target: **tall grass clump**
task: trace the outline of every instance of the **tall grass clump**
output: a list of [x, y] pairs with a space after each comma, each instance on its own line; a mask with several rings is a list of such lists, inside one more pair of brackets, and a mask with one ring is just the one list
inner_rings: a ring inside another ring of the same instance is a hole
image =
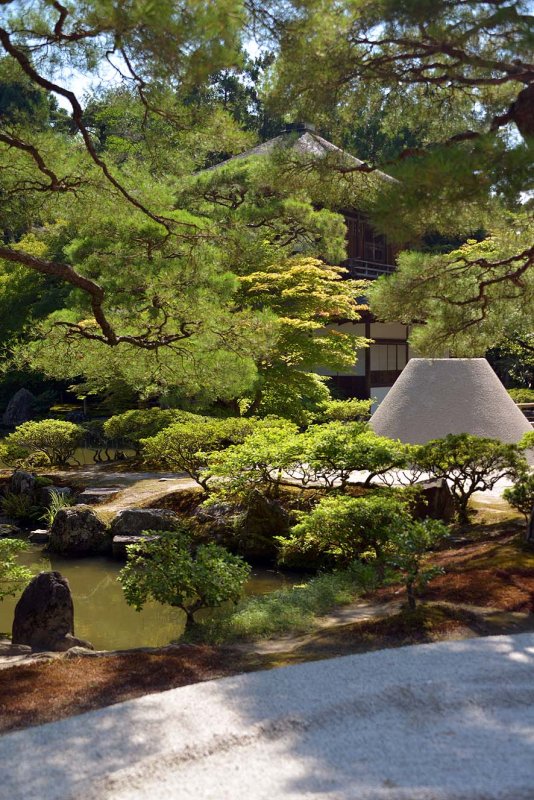
[[280, 589], [265, 595], [248, 597], [239, 602], [235, 608], [227, 614], [203, 621], [198, 626], [197, 636], [206, 641], [217, 643], [242, 639], [266, 638], [287, 632], [302, 633], [312, 630], [316, 627], [316, 618], [339, 606], [349, 604], [364, 592], [376, 586], [375, 570], [371, 567], [357, 563], [348, 569], [320, 575], [302, 584], [296, 585], [290, 588]]
[[49, 504], [47, 508], [40, 518], [40, 519], [46, 523], [48, 528], [51, 528], [59, 510], [73, 505], [74, 499], [68, 495], [52, 490], [50, 493]]

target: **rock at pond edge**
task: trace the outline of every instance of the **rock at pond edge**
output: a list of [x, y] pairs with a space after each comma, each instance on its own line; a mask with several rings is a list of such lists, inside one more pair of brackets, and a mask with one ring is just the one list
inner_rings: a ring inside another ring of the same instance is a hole
[[109, 553], [111, 549], [111, 536], [107, 527], [91, 508], [83, 506], [62, 508], [58, 511], [51, 528], [48, 548], [50, 552], [70, 556], [85, 556]]
[[27, 645], [38, 651], [65, 651], [74, 646], [93, 647], [89, 643], [74, 637], [74, 608], [68, 580], [58, 572], [42, 572], [33, 578], [22, 594], [16, 606], [12, 632], [12, 645]]

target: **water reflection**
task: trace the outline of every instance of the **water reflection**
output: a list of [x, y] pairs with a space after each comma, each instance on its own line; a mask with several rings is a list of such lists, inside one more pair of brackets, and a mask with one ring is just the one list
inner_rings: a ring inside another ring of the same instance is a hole
[[71, 458], [69, 464], [77, 466], [89, 466], [98, 463], [109, 463], [114, 461], [119, 454], [118, 463], [122, 463], [124, 458], [133, 457], [135, 454], [133, 450], [126, 448], [109, 447], [107, 451], [100, 451], [100, 462], [95, 457], [96, 448], [83, 445], [75, 450], [73, 458]]
[[[75, 613], [75, 632], [77, 636], [88, 640], [98, 649], [116, 649], [146, 646], [162, 646], [179, 637], [184, 627], [184, 614], [179, 610], [153, 602], [147, 604], [142, 612], [137, 612], [126, 604], [117, 576], [122, 563], [102, 558], [66, 559], [54, 555], [44, 554], [40, 546], [32, 546], [29, 550], [21, 556], [20, 561], [36, 572], [53, 570], [58, 571], [68, 578], [73, 596]], [[295, 582], [290, 576], [268, 570], [255, 570], [246, 588], [247, 594], [262, 594]], [[7, 632], [11, 630], [14, 610], [18, 598], [6, 598], [0, 605], [0, 631]]]

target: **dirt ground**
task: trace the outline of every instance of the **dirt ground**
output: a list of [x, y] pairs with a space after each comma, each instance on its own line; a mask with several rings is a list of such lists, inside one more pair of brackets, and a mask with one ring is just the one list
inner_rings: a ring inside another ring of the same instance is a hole
[[0, 733], [52, 721], [137, 697], [146, 694], [244, 672], [259, 666], [258, 659], [252, 660], [243, 655], [231, 654], [224, 649], [207, 646], [181, 645], [160, 652], [134, 652], [105, 656], [87, 656], [24, 664], [0, 672]]
[[[534, 630], [534, 550], [526, 548], [515, 523], [476, 526], [455, 545], [431, 554], [429, 561], [444, 568], [444, 573], [433, 580], [426, 589], [415, 612], [397, 610], [385, 617], [324, 627], [306, 637], [295, 646], [262, 655], [240, 648], [183, 645], [152, 652], [135, 651], [115, 655], [85, 656], [25, 664], [0, 671], [0, 732], [42, 723], [123, 701], [140, 695], [256, 669], [266, 669], [293, 663], [439, 640]], [[373, 605], [404, 599], [402, 586], [389, 586], [368, 595], [365, 600]]]
[[[423, 601], [443, 601], [449, 603], [499, 609], [503, 611], [528, 613], [534, 613], [534, 550], [523, 543], [524, 533], [514, 525], [511, 532], [507, 525], [478, 526], [473, 532], [476, 542], [468, 541], [452, 548], [433, 553], [428, 562], [445, 570], [428, 585], [421, 597]], [[394, 586], [381, 589], [369, 596], [376, 600], [380, 598], [384, 601], [403, 597], [403, 590]]]

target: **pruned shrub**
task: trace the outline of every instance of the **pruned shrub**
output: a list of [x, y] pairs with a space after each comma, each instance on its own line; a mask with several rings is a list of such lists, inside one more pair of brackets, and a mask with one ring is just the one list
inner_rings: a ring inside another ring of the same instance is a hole
[[534, 506], [534, 473], [530, 473], [524, 472], [512, 486], [504, 490], [503, 495], [504, 499], [524, 516], [528, 525]]
[[301, 452], [299, 470], [307, 481], [319, 482], [328, 487], [338, 486], [345, 488], [352, 472], [359, 471], [368, 472], [365, 482], [368, 486], [375, 477], [391, 470], [400, 468], [406, 465], [406, 448], [401, 442], [379, 436], [367, 428], [364, 422], [332, 422], [324, 425], [312, 425], [300, 438], [300, 446]]
[[354, 497], [343, 495], [325, 497], [308, 513], [300, 513], [300, 522], [292, 528], [290, 536], [286, 538], [279, 537], [280, 549], [280, 562], [285, 563], [292, 563], [298, 553], [312, 552], [319, 555], [332, 566], [345, 567], [356, 559], [383, 561], [388, 542], [394, 531], [407, 526], [411, 519], [408, 507], [397, 495], [387, 496], [381, 493], [364, 497]]
[[51, 419], [41, 421], [30, 421], [18, 426], [14, 432], [8, 435], [2, 444], [1, 458], [8, 463], [7, 459], [16, 454], [26, 462], [35, 464], [35, 456], [40, 457], [42, 463], [57, 466], [62, 466], [66, 465], [83, 439], [83, 427], [69, 422]]
[[534, 403], [534, 389], [524, 388], [514, 388], [512, 389], [508, 389], [508, 393], [516, 403]]
[[208, 490], [209, 475], [206, 471], [209, 453], [229, 446], [235, 442], [242, 442], [254, 429], [256, 422], [250, 419], [236, 418], [219, 419], [211, 418], [198, 418], [193, 421], [181, 422], [169, 426], [155, 436], [141, 441], [143, 459], [146, 463], [160, 469], [162, 468], [177, 471], [184, 471], [206, 491]]
[[369, 473], [366, 479], [368, 485], [376, 475], [406, 465], [405, 446], [399, 442], [378, 436], [367, 428], [364, 422], [333, 422], [322, 425], [312, 425], [303, 433], [299, 433], [296, 425], [285, 420], [267, 419], [258, 423], [256, 429], [243, 443], [211, 456], [209, 460], [209, 472], [212, 477], [223, 479], [217, 486], [217, 495], [224, 497], [242, 497], [254, 489], [260, 488], [271, 496], [277, 496], [281, 485], [289, 482], [303, 486], [314, 485], [328, 489], [347, 486], [352, 471], [362, 470]]
[[221, 452], [212, 452], [209, 458], [207, 476], [215, 478], [216, 494], [220, 497], [234, 499], [245, 499], [254, 489], [263, 489], [268, 496], [276, 496], [285, 471], [296, 468], [300, 461], [300, 441], [296, 424], [279, 418], [267, 418], [257, 422], [252, 432], [239, 444], [230, 446]]
[[427, 519], [422, 521], [411, 520], [406, 524], [394, 527], [391, 532], [387, 563], [401, 574], [406, 590], [408, 607], [413, 611], [416, 607], [416, 596], [427, 584], [434, 577], [442, 573], [443, 569], [437, 566], [424, 564], [424, 558], [428, 552], [432, 548], [449, 533], [448, 527], [441, 522], [436, 520]]
[[124, 447], [133, 449], [137, 455], [141, 452], [141, 440], [151, 437], [156, 436], [159, 432], [173, 424], [180, 422], [199, 421], [203, 418], [189, 412], [173, 409], [148, 408], [150, 409], [134, 409], [111, 417], [103, 423], [103, 433], [108, 440], [120, 441]]
[[436, 478], [445, 478], [451, 486], [458, 520], [462, 524], [468, 521], [468, 503], [474, 492], [492, 489], [500, 478], [508, 476], [516, 477], [522, 473], [527, 465], [517, 445], [505, 444], [497, 440], [466, 434], [451, 434], [442, 439], [432, 440], [425, 444], [412, 448], [412, 456], [418, 468]]
[[363, 400], [352, 398], [343, 400], [331, 399], [327, 400], [320, 404], [316, 417], [316, 422], [330, 422], [337, 421], [344, 422], [365, 421], [370, 418], [372, 400]]
[[534, 450], [534, 431], [525, 433], [518, 444], [518, 446], [521, 451], [528, 450]]

